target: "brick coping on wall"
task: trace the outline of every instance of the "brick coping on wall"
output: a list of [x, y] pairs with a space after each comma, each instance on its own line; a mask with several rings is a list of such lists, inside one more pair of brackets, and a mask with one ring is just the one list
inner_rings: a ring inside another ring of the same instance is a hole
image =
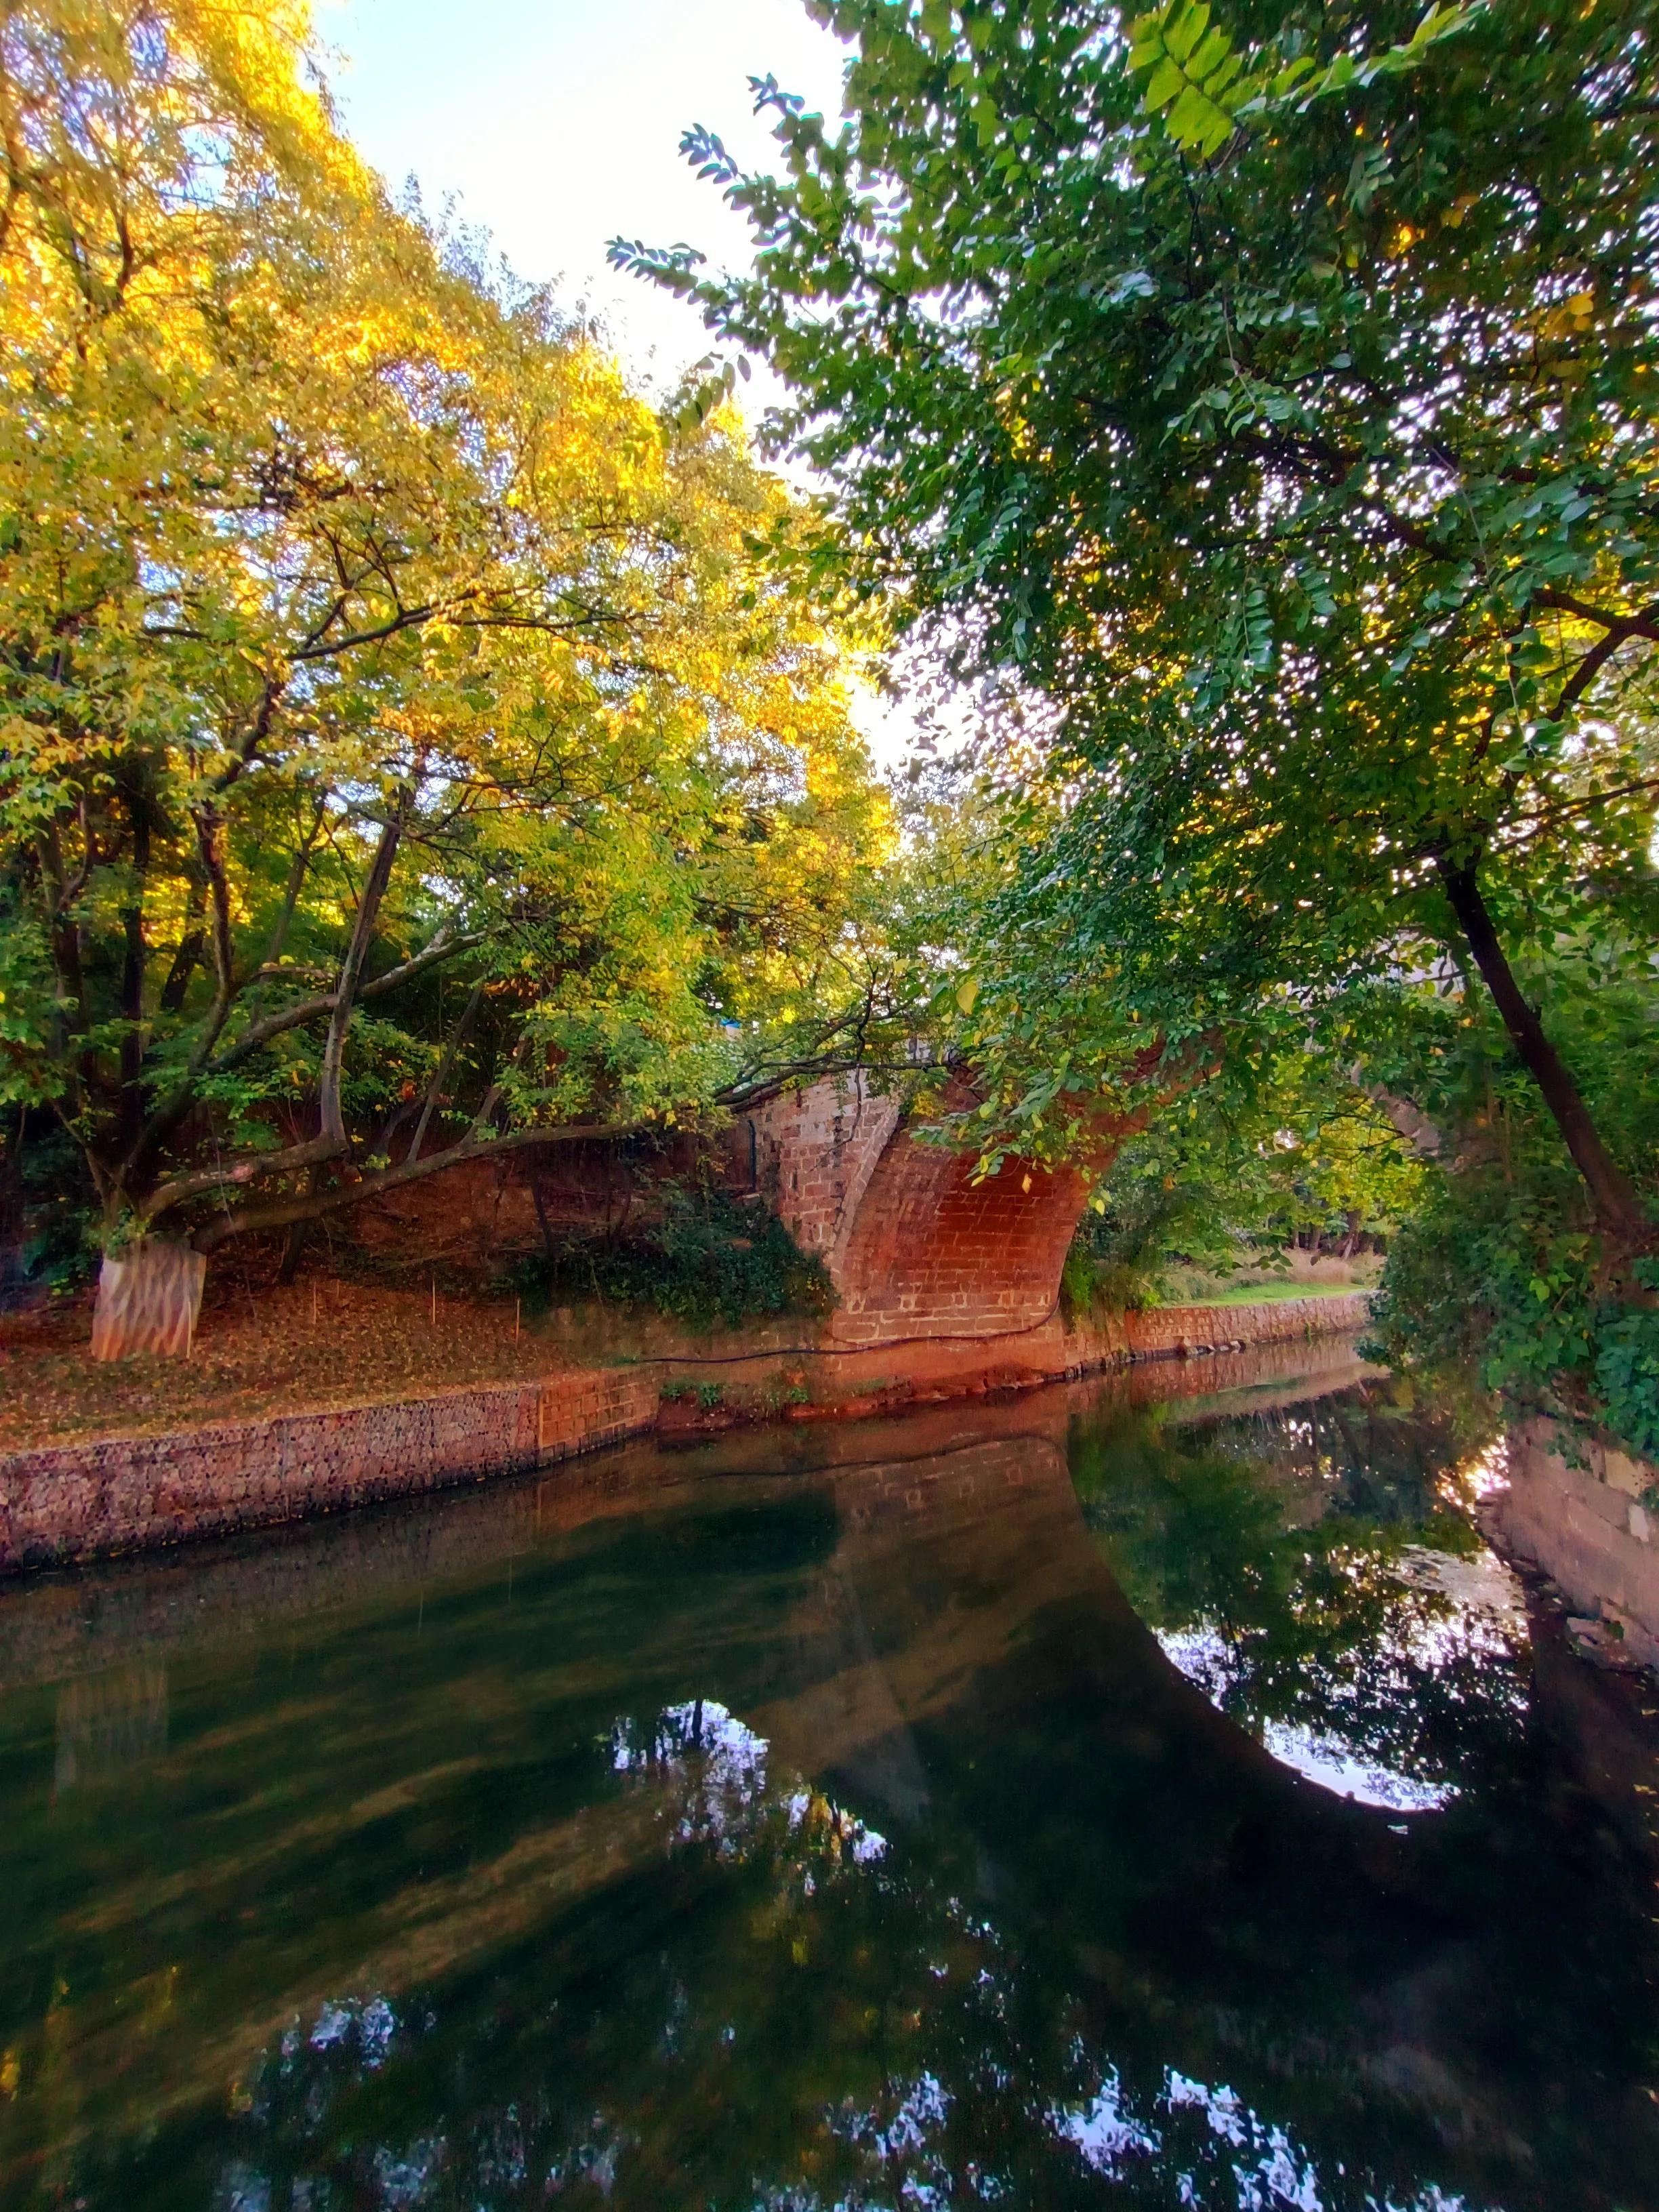
[[[426, 1396], [198, 1426], [167, 1436], [112, 1437], [0, 1454], [0, 1572], [53, 1565], [295, 1520], [552, 1463], [657, 1428], [665, 1389], [707, 1374], [707, 1366], [671, 1358], [641, 1365], [570, 1370], [536, 1380], [451, 1388]], [[851, 1417], [994, 1389], [1020, 1389], [1135, 1358], [1182, 1356], [1358, 1328], [1370, 1303], [1359, 1295], [1267, 1301], [1248, 1306], [1165, 1308], [1073, 1331], [1055, 1317], [1017, 1339], [924, 1340], [921, 1345], [872, 1346], [849, 1355], [806, 1348], [799, 1357], [812, 1377], [808, 1405], [792, 1407], [775, 1393], [781, 1354], [766, 1352], [719, 1362], [737, 1385], [773, 1383], [775, 1395], [757, 1402], [779, 1410]]]

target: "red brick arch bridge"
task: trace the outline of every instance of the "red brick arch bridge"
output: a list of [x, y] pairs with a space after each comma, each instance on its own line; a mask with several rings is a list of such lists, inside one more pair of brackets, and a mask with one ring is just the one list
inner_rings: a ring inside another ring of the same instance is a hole
[[[1040, 1382], [1120, 1359], [1282, 1342], [1361, 1328], [1369, 1303], [1363, 1296], [1284, 1299], [1246, 1309], [1170, 1307], [1121, 1316], [1067, 1316], [1060, 1305], [1061, 1269], [1092, 1186], [1088, 1171], [1009, 1158], [996, 1175], [976, 1178], [977, 1154], [928, 1140], [907, 1121], [901, 1101], [854, 1077], [777, 1097], [738, 1126], [740, 1177], [769, 1200], [805, 1249], [823, 1258], [838, 1298], [816, 1347], [796, 1346], [816, 1399], [848, 1406], [874, 1397], [897, 1402]], [[1126, 1132], [1103, 1128], [1093, 1170], [1107, 1165]], [[750, 1364], [757, 1375], [775, 1370], [779, 1353], [757, 1350]]]
[[[1254, 1310], [1177, 1308], [1070, 1322], [1060, 1310], [1060, 1271], [1091, 1188], [1087, 1172], [1011, 1158], [995, 1176], [975, 1179], [976, 1153], [928, 1140], [906, 1119], [901, 1101], [854, 1075], [775, 1098], [737, 1124], [728, 1186], [766, 1199], [806, 1250], [823, 1257], [837, 1295], [835, 1310], [809, 1332], [798, 1315], [744, 1324], [745, 1344], [705, 1350], [665, 1340], [636, 1314], [626, 1316], [623, 1342], [634, 1357], [656, 1354], [694, 1374], [713, 1366], [734, 1384], [775, 1389], [783, 1360], [819, 1404], [873, 1393], [1000, 1386], [1077, 1371], [1111, 1358], [1277, 1340], [1361, 1325], [1363, 1300], [1286, 1300]], [[362, 1210], [356, 1231], [365, 1249], [394, 1255], [407, 1267], [538, 1249], [552, 1214], [561, 1229], [595, 1234], [615, 1199], [625, 1207], [632, 1185], [626, 1159], [573, 1150], [548, 1168], [531, 1168], [523, 1154], [485, 1161]], [[1122, 1132], [1103, 1128], [1096, 1167], [1109, 1161]]]
[[840, 1298], [830, 1336], [846, 1346], [871, 1346], [915, 1340], [990, 1340], [1034, 1334], [1056, 1316], [1063, 1261], [1090, 1194], [1089, 1178], [1073, 1167], [1052, 1170], [1018, 1159], [1008, 1159], [997, 1175], [975, 1179], [975, 1154], [927, 1140], [908, 1124], [899, 1099], [874, 1092], [860, 1076], [782, 1096], [748, 1117], [754, 1180], [805, 1249], [823, 1257]]

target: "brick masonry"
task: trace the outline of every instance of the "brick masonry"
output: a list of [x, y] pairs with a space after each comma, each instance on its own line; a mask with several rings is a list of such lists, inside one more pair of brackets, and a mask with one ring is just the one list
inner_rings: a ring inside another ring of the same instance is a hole
[[1044, 1319], [1055, 1307], [1061, 1267], [1087, 1196], [1087, 1182], [1073, 1169], [1051, 1171], [1011, 1159], [995, 1176], [975, 1182], [973, 1160], [901, 1132], [883, 1155], [846, 1242], [842, 1307], [836, 1317], [836, 1334], [845, 1341], [878, 1343], [914, 1334], [949, 1335], [1028, 1327]]
[[[823, 1255], [840, 1300], [828, 1334], [836, 1351], [903, 1353], [899, 1364], [912, 1382], [937, 1381], [994, 1359], [1032, 1370], [1031, 1380], [1115, 1358], [1207, 1348], [1217, 1341], [1264, 1342], [1364, 1324], [1364, 1300], [1285, 1300], [1256, 1309], [1183, 1309], [1132, 1316], [1120, 1328], [1073, 1335], [1059, 1315], [1060, 1271], [1091, 1188], [1087, 1175], [1011, 1158], [994, 1176], [978, 1178], [975, 1154], [929, 1142], [906, 1124], [897, 1099], [871, 1091], [862, 1076], [816, 1085], [771, 1102], [751, 1116], [758, 1183], [801, 1244]], [[1103, 1129], [1096, 1168], [1110, 1159], [1118, 1135]], [[848, 1380], [861, 1379], [860, 1367], [850, 1363], [841, 1370]], [[972, 1092], [962, 1085], [956, 1103], [971, 1103]]]
[[823, 1256], [839, 1290], [845, 1273], [845, 1247], [875, 1170], [897, 1128], [902, 1108], [897, 1098], [873, 1094], [862, 1073], [781, 1096], [749, 1117], [754, 1131], [756, 1180], [804, 1249]]
[[1033, 1327], [1055, 1310], [1061, 1265], [1088, 1195], [1088, 1180], [1071, 1169], [1052, 1171], [1019, 1159], [1008, 1160], [997, 1176], [977, 1180], [975, 1156], [926, 1141], [905, 1124], [898, 1099], [875, 1093], [860, 1078], [820, 1084], [774, 1102], [754, 1115], [760, 1184], [803, 1247], [823, 1254], [841, 1301], [830, 1328], [837, 1343], [876, 1346], [923, 1337], [962, 1337]]

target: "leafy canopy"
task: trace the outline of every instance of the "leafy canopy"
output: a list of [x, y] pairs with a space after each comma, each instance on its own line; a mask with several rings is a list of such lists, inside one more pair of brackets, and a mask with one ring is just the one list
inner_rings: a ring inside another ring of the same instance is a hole
[[[1038, 763], [1008, 776], [1013, 868], [1000, 941], [1022, 1003], [1042, 995], [1059, 940], [1072, 973], [1172, 1042], [1304, 1035], [1339, 985], [1433, 964], [1443, 943], [1500, 992], [1506, 937], [1644, 927], [1650, 899], [1651, 645], [1659, 635], [1659, 507], [1656, 507], [1656, 68], [1648, 11], [1635, 0], [1414, 12], [1382, 0], [1314, 9], [1255, 0], [1216, 17], [1176, 3], [1125, 30], [1099, 0], [908, 8], [846, 0], [820, 11], [854, 46], [838, 130], [767, 81], [756, 95], [776, 117], [779, 173], [741, 175], [710, 132], [689, 133], [686, 150], [751, 222], [753, 273], [715, 275], [689, 249], [617, 255], [696, 301], [722, 337], [770, 354], [793, 392], [777, 426], [837, 483], [860, 587], [944, 638], [963, 671], [1000, 672], [1050, 702], [1054, 726]], [[1637, 1204], [1535, 1018], [1506, 1000], [1506, 1020], [1608, 1223], [1628, 1231]]]
[[662, 420], [630, 390], [594, 337], [412, 205], [395, 210], [335, 128], [298, 5], [24, 0], [0, 21], [0, 106], [9, 173], [0, 247], [0, 1097], [73, 1133], [112, 1234], [183, 1208], [204, 1237], [336, 1202], [493, 1144], [687, 1113], [823, 1050], [882, 988], [872, 886], [889, 841], [884, 804], [847, 711], [849, 643], [786, 557], [803, 518], [781, 486], [755, 466], [729, 410]]

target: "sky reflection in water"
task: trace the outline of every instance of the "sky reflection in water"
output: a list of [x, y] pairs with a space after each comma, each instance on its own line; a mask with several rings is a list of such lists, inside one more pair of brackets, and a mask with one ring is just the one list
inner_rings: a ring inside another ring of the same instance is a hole
[[[9, 1818], [0, 1830], [0, 2206], [243, 2212], [586, 2205], [750, 2208], [1196, 2206], [1224, 2212], [1486, 2212], [1659, 2203], [1652, 1864], [1626, 1811], [1654, 1743], [1638, 1700], [1529, 1637], [1520, 1595], [1457, 1510], [1455, 1471], [1485, 1444], [1476, 1416], [1406, 1407], [1328, 1355], [1306, 1384], [1273, 1370], [1152, 1377], [906, 1423], [747, 1439], [674, 1457], [641, 1449], [526, 1482], [173, 1562], [140, 1564], [0, 1596], [0, 1705]], [[1194, 1382], [1242, 1386], [1206, 1404]]]

